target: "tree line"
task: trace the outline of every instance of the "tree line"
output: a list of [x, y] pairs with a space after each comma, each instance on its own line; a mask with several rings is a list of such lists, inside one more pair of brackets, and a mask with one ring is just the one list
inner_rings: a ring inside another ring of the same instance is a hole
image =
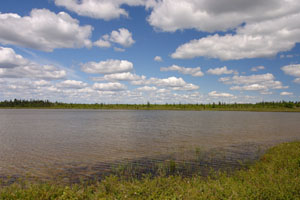
[[13, 100], [6, 100], [0, 102], [0, 108], [59, 108], [72, 109], [70, 108], [87, 109], [155, 109], [178, 110], [271, 110], [275, 110], [296, 109], [300, 109], [300, 102], [287, 101], [269, 102], [260, 102], [252, 104], [250, 103], [228, 103], [220, 102], [216, 103], [200, 104], [185, 104], [177, 103], [169, 104], [171, 103], [161, 104], [152, 104], [148, 102], [144, 104], [109, 104], [105, 103], [85, 104], [73, 103], [51, 102], [48, 100], [29, 100], [15, 99]]

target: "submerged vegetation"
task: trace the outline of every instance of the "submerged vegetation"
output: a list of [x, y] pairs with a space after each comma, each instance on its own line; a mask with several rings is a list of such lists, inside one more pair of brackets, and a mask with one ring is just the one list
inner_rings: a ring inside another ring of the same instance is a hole
[[43, 200], [52, 199], [130, 199], [300, 199], [300, 142], [292, 142], [278, 145], [269, 150], [254, 164], [246, 168], [236, 171], [232, 174], [216, 171], [211, 173], [206, 177], [195, 175], [191, 177], [185, 177], [178, 175], [164, 175], [152, 177], [146, 175], [141, 178], [124, 178], [117, 176], [110, 176], [101, 181], [92, 183], [83, 183], [68, 185], [47, 182], [41, 183], [36, 183], [20, 182], [0, 187], [0, 199], [39, 199]]
[[67, 103], [55, 102], [51, 102], [47, 100], [19, 100], [15, 99], [13, 100], [0, 102], [0, 108], [38, 108], [61, 109], [117, 109], [140, 110], [197, 110], [201, 111], [205, 110], [228, 111], [291, 111], [300, 112], [300, 102], [288, 102], [284, 101], [276, 102], [262, 102], [253, 104], [247, 103], [249, 104], [234, 103], [230, 104], [221, 102], [208, 104], [166, 104], [152, 104], [149, 102], [146, 104], [109, 104], [101, 103], [89, 104]]

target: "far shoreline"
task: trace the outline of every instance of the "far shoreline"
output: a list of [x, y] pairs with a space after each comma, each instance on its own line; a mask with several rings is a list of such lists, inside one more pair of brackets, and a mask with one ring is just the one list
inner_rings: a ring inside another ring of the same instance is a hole
[[162, 110], [195, 111], [241, 111], [264, 112], [300, 112], [300, 102], [288, 102], [284, 101], [274, 102], [245, 103], [225, 103], [223, 102], [203, 104], [195, 103], [196, 104], [187, 103], [181, 104], [183, 103], [174, 104], [176, 103], [171, 104], [167, 103], [163, 104], [151, 104], [149, 101], [145, 104], [123, 104], [113, 103], [115, 104], [107, 103], [96, 103], [92, 104], [74, 103], [51, 102], [48, 100], [21, 100], [13, 99], [15, 100], [4, 101], [0, 102], [0, 109], [87, 109], [110, 110]]
[[285, 108], [287, 109], [282, 108], [278, 108], [254, 109], [226, 109], [221, 109], [217, 108], [213, 109], [193, 109], [163, 108], [146, 108], [142, 107], [136, 108], [122, 108], [118, 107], [108, 108], [104, 108], [84, 107], [0, 107], [0, 110], [22, 110], [20, 109], [29, 110], [79, 110], [111, 110], [138, 111], [209, 111], [224, 112], [228, 111], [237, 112], [283, 112], [296, 113], [300, 112], [300, 108]]

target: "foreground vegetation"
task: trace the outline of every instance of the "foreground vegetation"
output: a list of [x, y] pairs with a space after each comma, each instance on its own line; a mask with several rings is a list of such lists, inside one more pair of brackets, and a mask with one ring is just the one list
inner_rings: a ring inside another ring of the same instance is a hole
[[300, 199], [300, 142], [294, 142], [290, 143], [284, 143], [272, 148], [263, 155], [260, 160], [246, 169], [242, 169], [231, 174], [227, 174], [224, 172], [215, 172], [207, 177], [196, 176], [190, 177], [183, 177], [178, 175], [168, 176], [160, 176], [152, 178], [148, 175], [140, 179], [134, 178], [129, 179], [115, 176], [106, 177], [103, 181], [91, 184], [77, 184], [66, 186], [66, 185], [50, 183], [17, 183], [7, 186], [3, 186], [0, 190], [0, 199], [39, 199], [43, 200], [52, 199], [145, 199]]
[[300, 112], [300, 102], [288, 102], [284, 101], [276, 102], [263, 102], [252, 104], [241, 104], [235, 103], [231, 104], [221, 103], [223, 102], [208, 104], [152, 104], [149, 102], [146, 104], [106, 104], [102, 103], [90, 104], [82, 104], [66, 103], [54, 102], [39, 100], [16, 100], [4, 101], [0, 102], [0, 108], [38, 108], [61, 109], [114, 109], [143, 110], [198, 110], [200, 111], [205, 110], [228, 111], [269, 111]]

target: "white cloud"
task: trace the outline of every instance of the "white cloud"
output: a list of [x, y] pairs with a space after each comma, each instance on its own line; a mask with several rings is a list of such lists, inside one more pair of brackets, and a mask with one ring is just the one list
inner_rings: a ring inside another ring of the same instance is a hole
[[293, 64], [295, 65], [290, 65], [284, 66], [281, 68], [284, 72], [286, 74], [291, 76], [298, 77], [292, 82], [299, 83], [300, 85], [300, 64]]
[[33, 84], [37, 86], [49, 86], [50, 85], [50, 81], [42, 80], [37, 80], [39, 81], [34, 81]]
[[[157, 29], [164, 31], [173, 31], [194, 28], [200, 31], [210, 32], [234, 30], [233, 34], [220, 35], [216, 34], [205, 37], [198, 40], [193, 40], [178, 47], [172, 55], [173, 58], [192, 58], [200, 56], [225, 60], [235, 60], [247, 58], [268, 57], [275, 56], [278, 52], [287, 51], [293, 48], [297, 42], [300, 42], [300, 27], [298, 21], [300, 14], [300, 3], [296, 0], [267, 0], [263, 2], [256, 0], [253, 1], [241, 0], [237, 2], [234, 0], [225, 0], [221, 2], [217, 0], [213, 0], [209, 1], [205, 0], [163, 0], [159, 1], [149, 0], [136, 0], [132, 1], [128, 0], [118, 0], [114, 1], [102, 0], [85, 0], [81, 1], [71, 0], [55, 0], [56, 5], [63, 6], [81, 15], [108, 20], [122, 16], [128, 16], [127, 12], [122, 5], [135, 6], [141, 5], [152, 11], [147, 20], [153, 26]], [[131, 33], [124, 31], [123, 36], [120, 30], [114, 32], [112, 40], [124, 46], [130, 46], [135, 40], [124, 40], [125, 36]], [[94, 44], [103, 47], [109, 47], [108, 41], [104, 42], [103, 38]]]
[[242, 90], [251, 91], [264, 90], [264, 91], [268, 90], [268, 87], [264, 85], [260, 84], [249, 84], [251, 85], [238, 86], [234, 86], [229, 89], [234, 90]]
[[71, 11], [76, 12], [78, 15], [91, 17], [92, 18], [100, 19], [109, 20], [123, 16], [128, 17], [128, 12], [124, 9], [120, 7], [123, 5], [136, 6], [145, 4], [145, 0], [115, 0], [111, 1], [107, 0], [80, 0], [82, 1], [74, 0], [55, 0], [55, 4], [58, 6], [62, 6], [66, 8]]
[[253, 67], [252, 66], [251, 71], [257, 72], [255, 71], [263, 70], [266, 68], [263, 66], [255, 66], [257, 67]]
[[96, 77], [92, 78], [92, 80], [97, 81], [105, 81], [103, 80], [108, 81], [136, 81], [141, 80], [146, 78], [145, 76], [141, 76], [134, 74], [133, 74], [129, 72], [124, 72], [122, 73], [117, 73], [104, 75], [103, 77]]
[[158, 56], [155, 56], [154, 59], [154, 61], [161, 62], [163, 61], [162, 57]]
[[163, 78], [165, 79], [156, 78], [152, 77], [148, 79], [147, 80], [145, 76], [140, 76], [139, 79], [131, 81], [131, 84], [134, 85], [154, 85], [158, 87], [166, 88], [174, 90], [182, 90], [184, 91], [195, 90], [199, 89], [199, 86], [190, 83], [186, 83], [182, 78], [173, 77]]
[[65, 77], [66, 75], [66, 71], [62, 70], [50, 65], [40, 65], [34, 62], [32, 62], [24, 58], [20, 55], [15, 53], [14, 49], [8, 48], [0, 47], [0, 77], [9, 78], [23, 78], [46, 79], [61, 79]]
[[174, 90], [195, 90], [199, 88], [200, 87], [190, 83], [186, 83], [182, 78], [173, 77], [170, 77], [168, 78], [163, 79], [155, 78], [151, 78], [148, 80], [148, 84], [153, 84], [160, 87], [166, 87], [170, 88]]
[[83, 72], [96, 74], [98, 73], [101, 74], [110, 74], [117, 73], [128, 72], [132, 70], [133, 68], [133, 64], [130, 62], [126, 60], [115, 60], [109, 59], [109, 60], [98, 62], [89, 62], [81, 65], [81, 68]]
[[90, 47], [92, 44], [89, 38], [93, 29], [90, 25], [82, 26], [79, 25], [79, 21], [73, 18], [65, 12], [61, 12], [57, 14], [50, 11], [46, 9], [33, 9], [30, 14], [30, 16], [26, 16], [22, 17], [17, 14], [9, 13], [0, 14], [0, 43], [5, 44], [19, 45], [20, 46], [36, 49], [44, 51], [52, 51], [56, 48], [69, 48]]
[[204, 75], [203, 72], [202, 72], [200, 67], [193, 68], [189, 68], [183, 67], [176, 65], [171, 65], [173, 66], [166, 67], [162, 67], [161, 66], [160, 71], [177, 71], [183, 74], [190, 75], [197, 77], [200, 77]]
[[158, 89], [157, 92], [158, 93], [164, 93], [164, 94], [172, 92], [170, 90], [163, 88], [162, 89]]
[[80, 89], [84, 88], [88, 86], [88, 84], [81, 81], [71, 80], [67, 80], [63, 81], [57, 84], [58, 87], [61, 88], [67, 88]]
[[93, 85], [93, 89], [101, 91], [119, 91], [127, 89], [125, 88], [127, 87], [123, 84], [117, 82], [113, 82], [111, 83], [96, 83]]
[[285, 74], [296, 77], [300, 77], [300, 64], [293, 64], [295, 65], [290, 65], [284, 66], [281, 68], [284, 72]]
[[125, 49], [116, 47], [114, 47], [114, 51], [119, 52], [125, 52]]
[[142, 86], [144, 87], [140, 87], [135, 90], [146, 92], [156, 91], [157, 89], [157, 88], [153, 86], [154, 87], [146, 86]]
[[255, 75], [245, 76], [240, 76], [226, 77], [226, 79], [224, 79], [220, 78], [220, 81], [229, 84], [251, 84], [274, 80], [275, 78], [272, 73], [268, 73], [264, 74]]
[[153, 9], [148, 19], [149, 23], [156, 28], [165, 31], [173, 31], [194, 28], [200, 31], [210, 32], [221, 31], [225, 31], [229, 29], [233, 29], [239, 26], [243, 23], [254, 23], [264, 21], [270, 19], [276, 19], [288, 15], [292, 15], [299, 12], [300, 8], [300, 3], [296, 0], [266, 0], [262, 2], [258, 0], [254, 0], [250, 1], [246, 0], [224, 0], [222, 1], [216, 0], [163, 0], [152, 5]]
[[16, 54], [14, 50], [10, 48], [0, 47], [0, 68], [13, 68], [19, 66], [23, 66], [29, 63], [29, 61], [21, 56], [21, 55]]
[[[78, 103], [122, 103], [144, 103], [148, 101], [152, 103], [196, 103], [206, 103], [211, 102], [217, 97], [206, 98], [197, 91], [179, 91], [172, 88], [161, 88], [154, 86], [146, 86], [130, 90], [126, 90], [126, 86], [118, 84], [112, 85], [112, 83], [105, 83], [102, 85], [87, 86], [82, 88], [80, 87], [73, 87], [69, 85], [65, 87], [58, 85], [63, 82], [39, 80], [34, 81], [27, 79], [0, 79], [0, 100], [17, 98], [20, 99], [47, 99], [53, 101], [58, 101]], [[230, 98], [226, 97], [219, 97], [225, 102], [232, 102], [233, 100], [237, 102], [244, 101], [250, 98], [246, 96], [239, 96], [238, 98], [234, 96]], [[81, 85], [79, 81], [75, 81], [73, 85]], [[253, 97], [251, 101], [257, 101], [257, 97]]]
[[186, 85], [178, 87], [172, 87], [173, 90], [190, 91], [199, 89], [199, 86], [189, 83], [186, 84]]
[[300, 84], [300, 78], [297, 78], [293, 81], [296, 83]]
[[108, 41], [101, 39], [97, 40], [95, 43], [94, 41], [94, 45], [99, 47], [102, 48], [107, 48], [111, 47], [111, 43]]
[[234, 97], [234, 95], [227, 93], [219, 93], [215, 91], [213, 91], [208, 94], [210, 97]]
[[236, 71], [232, 70], [228, 70], [226, 66], [225, 66], [221, 68], [208, 69], [207, 72], [209, 74], [215, 75], [230, 74], [237, 73]]
[[5, 89], [9, 89], [16, 90], [20, 92], [23, 90], [39, 89], [47, 87], [51, 85], [51, 82], [49, 81], [44, 80], [34, 81], [27, 79], [16, 79], [8, 78], [10, 79], [5, 78]]
[[108, 39], [112, 42], [117, 43], [125, 47], [128, 47], [135, 43], [135, 42], [132, 37], [132, 33], [128, 31], [128, 30], [124, 28], [120, 28], [119, 30], [118, 28], [118, 31], [115, 30], [111, 32], [110, 39]]
[[296, 43], [300, 41], [300, 27], [294, 27], [300, 16], [300, 14], [294, 16], [282, 19], [278, 21], [271, 21], [263, 22], [259, 24], [247, 25], [244, 27], [238, 28], [236, 35], [228, 34], [221, 36], [217, 34], [196, 40], [191, 41], [178, 47], [172, 55], [173, 58], [192, 58], [202, 56], [213, 58], [218, 58], [224, 60], [235, 60], [247, 58], [269, 57], [274, 56], [279, 52], [287, 51], [293, 48]]
[[[250, 5], [256, 8], [249, 13], [243, 11], [243, 9], [248, 9], [248, 7], [240, 7], [234, 8], [238, 3], [235, 2], [231, 4], [233, 11], [220, 13], [198, 12], [198, 18], [191, 17], [206, 25], [217, 25], [211, 29], [207, 27], [197, 27], [203, 31], [210, 31], [227, 30], [231, 28], [236, 28], [234, 34], [231, 33], [223, 35], [216, 34], [201, 38], [197, 40], [192, 40], [178, 47], [171, 57], [180, 59], [191, 58], [202, 56], [212, 58], [216, 58], [224, 60], [235, 60], [247, 58], [270, 57], [274, 56], [279, 52], [287, 51], [293, 48], [296, 43], [300, 42], [300, 24], [297, 22], [300, 17], [300, 5], [299, 1], [293, 0], [269, 0], [263, 3], [268, 6], [263, 7], [259, 1], [251, 1]], [[213, 18], [208, 19], [209, 23], [203, 23], [207, 20], [200, 20], [204, 15], [208, 15]], [[225, 0], [218, 4], [225, 6], [226, 7], [225, 3], [233, 0]], [[196, 5], [196, 1], [189, 1], [187, 0], [192, 7]], [[246, 1], [241, 1], [238, 4], [247, 4]], [[196, 7], [200, 9], [209, 9], [205, 7]], [[211, 2], [209, 1], [202, 1], [198, 4], [200, 5], [204, 2]], [[241, 26], [239, 25], [245, 22], [245, 25]], [[256, 12], [261, 9], [262, 13]], [[229, 24], [226, 20], [230, 20]], [[217, 22], [221, 24], [213, 24]], [[196, 11], [191, 12], [196, 14]], [[219, 19], [217, 16], [220, 14]]]
[[[121, 28], [117, 30], [113, 30], [110, 35], [106, 34], [101, 37], [100, 39], [95, 42], [94, 41], [94, 45], [102, 48], [107, 48], [112, 46], [112, 43], [118, 44], [124, 47], [128, 47], [132, 46], [135, 42], [132, 37], [132, 33], [128, 30], [124, 28]], [[125, 49], [117, 47], [114, 47], [115, 52], [116, 51], [123, 52], [125, 51]]]
[[31, 63], [30, 65], [23, 66], [11, 68], [0, 68], [0, 77], [9, 78], [25, 78], [44, 79], [61, 79], [66, 77], [66, 72], [65, 70], [61, 70], [53, 66], [49, 65], [44, 65], [42, 66], [35, 63]]
[[169, 78], [162, 79], [156, 78], [150, 78], [150, 82], [153, 84], [158, 85], [156, 86], [171, 87], [181, 87], [187, 84], [186, 83], [182, 78], [173, 77], [169, 77]]
[[221, 78], [218, 80], [226, 84], [233, 84], [236, 86], [233, 86], [229, 89], [233, 90], [258, 91], [262, 92], [261, 93], [261, 94], [265, 94], [270, 91], [268, 90], [275, 89], [284, 89], [289, 87], [287, 86], [283, 86], [281, 82], [279, 81], [275, 81], [275, 76], [274, 78], [273, 74], [268, 73], [266, 74], [255, 75], [245, 76], [237, 76]]
[[291, 92], [281, 92], [280, 95], [283, 96], [290, 96], [294, 94]]
[[274, 93], [270, 91], [269, 91], [260, 91], [260, 94], [265, 95], [270, 95]]

